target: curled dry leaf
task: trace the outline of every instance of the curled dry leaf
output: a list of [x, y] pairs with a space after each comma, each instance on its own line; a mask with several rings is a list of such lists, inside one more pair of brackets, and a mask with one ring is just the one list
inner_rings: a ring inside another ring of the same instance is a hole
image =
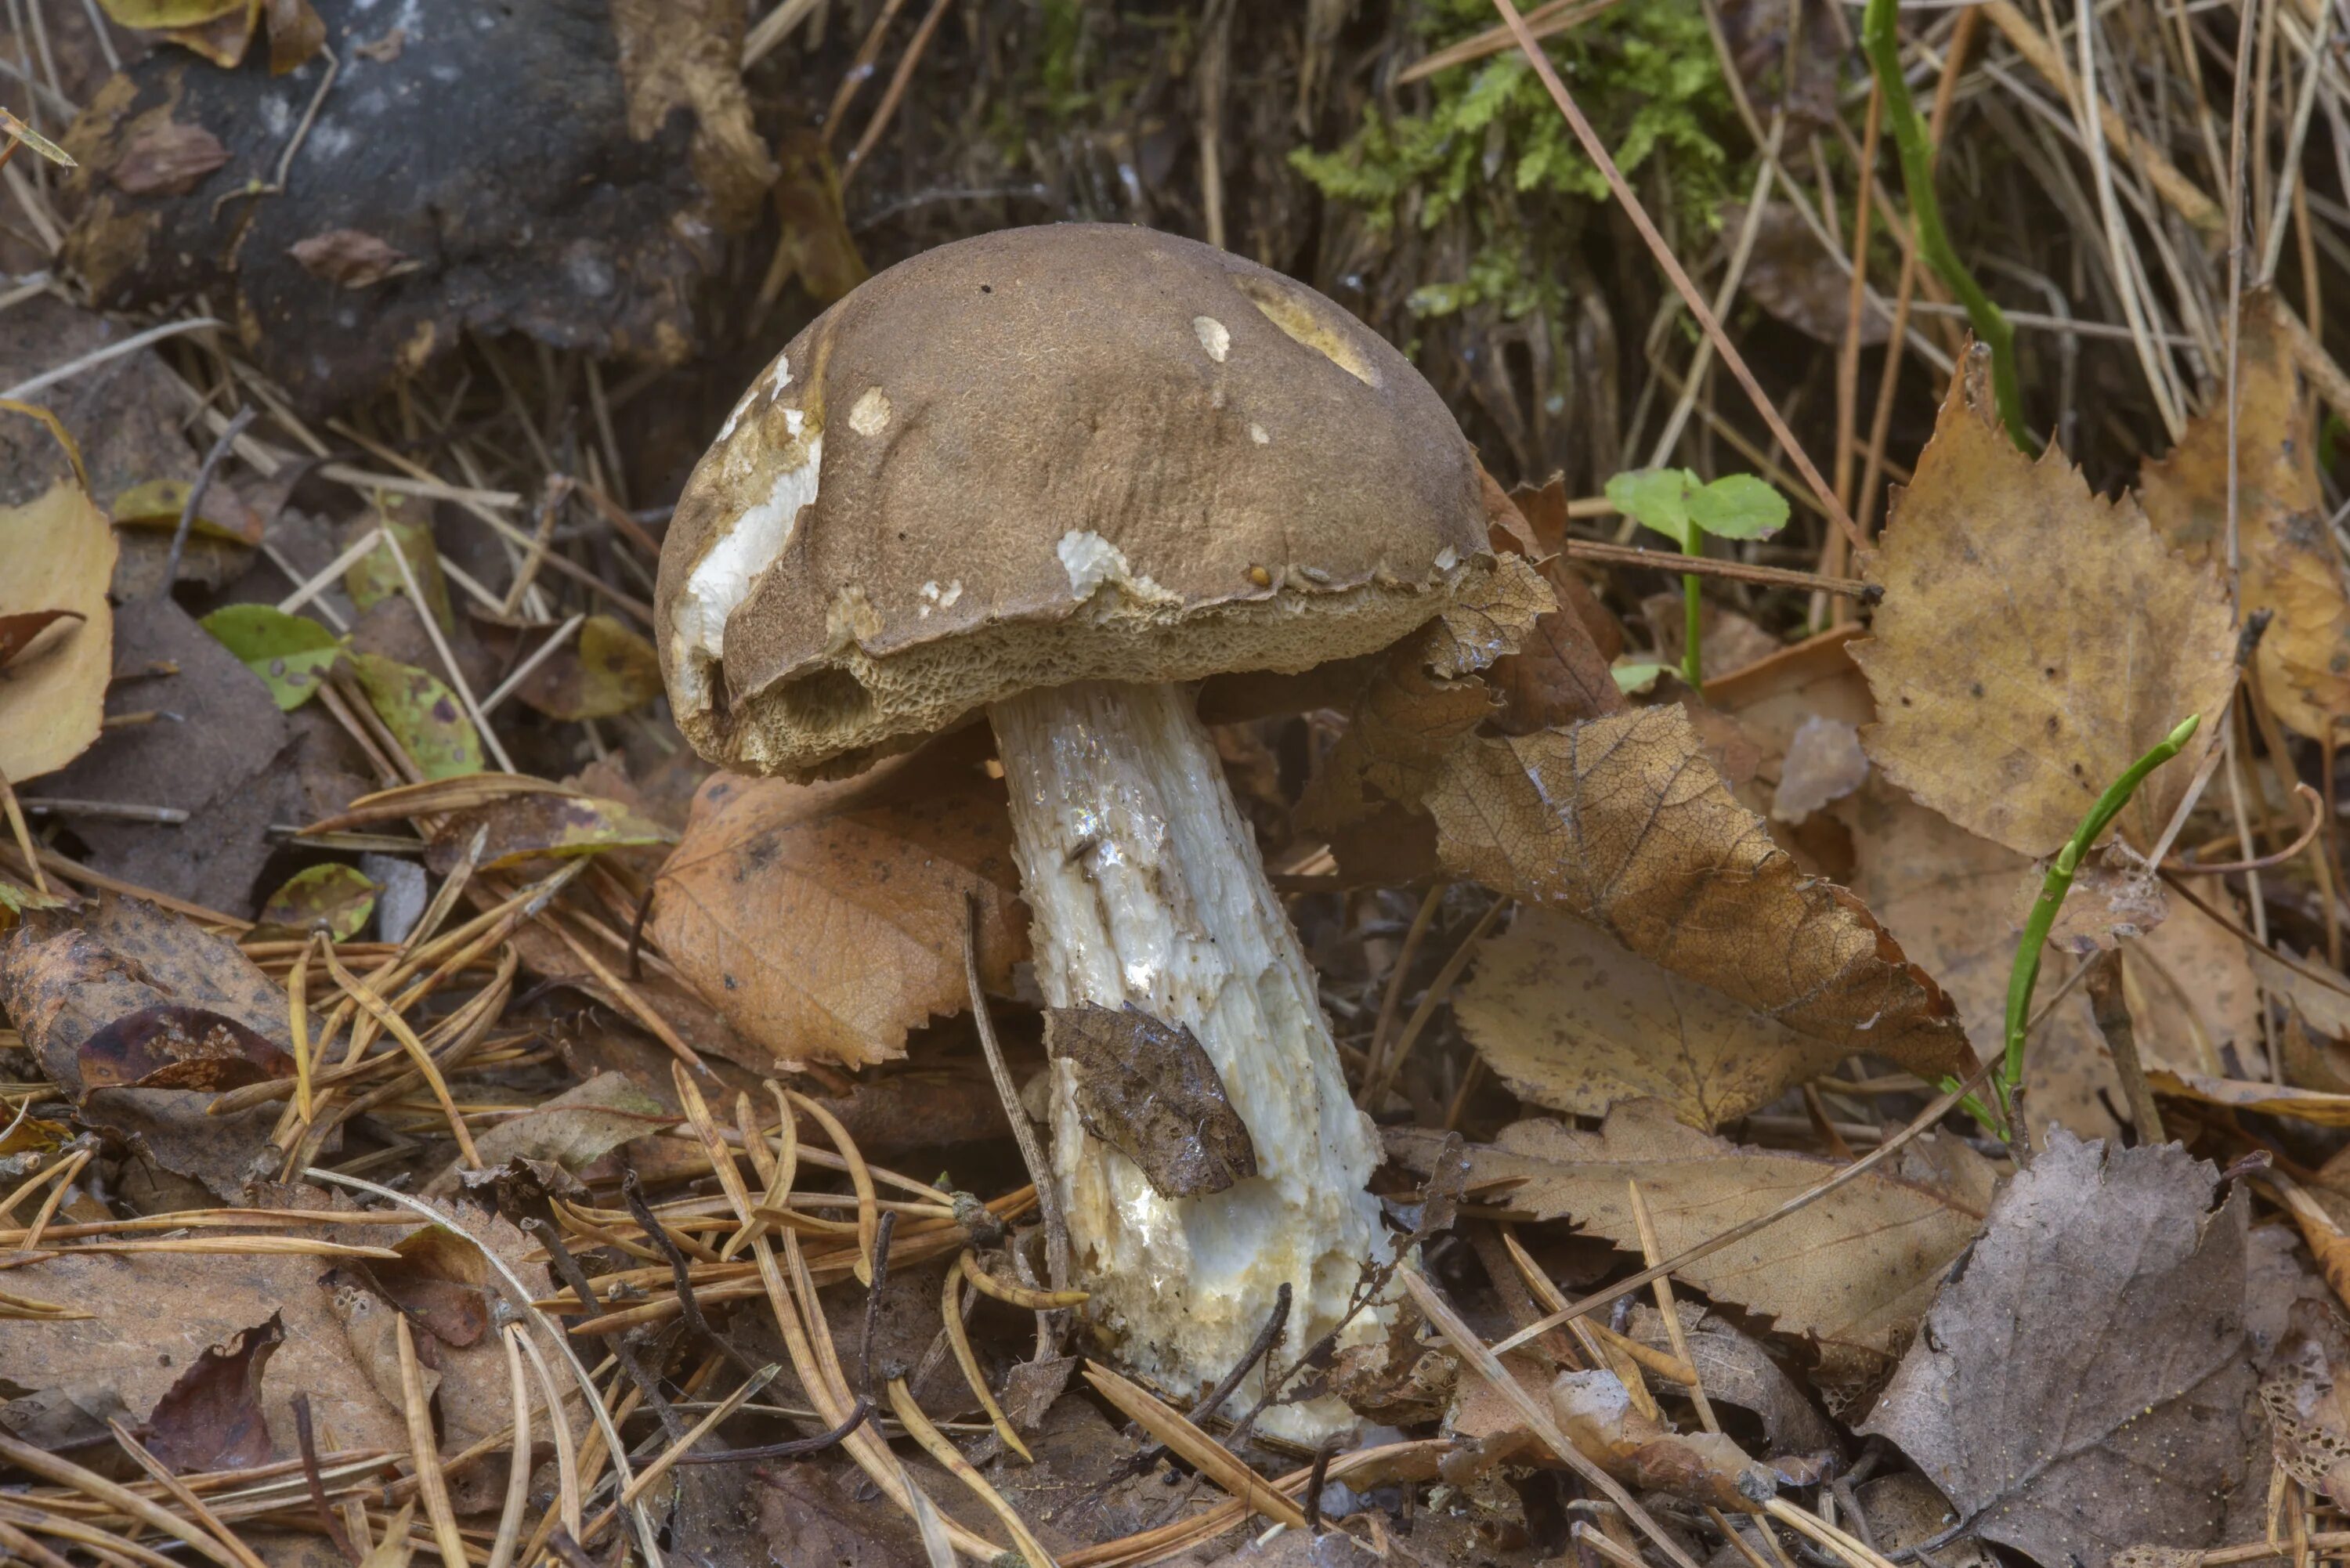
[[182, 195], [228, 161], [228, 151], [210, 130], [167, 119], [145, 125], [127, 138], [121, 160], [108, 174], [115, 187], [130, 196]]
[[[78, 612], [56, 609], [0, 615], [0, 668], [4, 668], [21, 658], [30, 658], [77, 628], [87, 618]], [[45, 639], [44, 633], [55, 633]]]
[[[678, 1119], [620, 1072], [604, 1072], [542, 1103], [536, 1109], [482, 1133], [475, 1141], [484, 1169], [494, 1170], [516, 1161], [550, 1163], [576, 1172], [632, 1139], [652, 1136]], [[449, 1196], [459, 1190], [462, 1165], [452, 1165], [427, 1189], [432, 1196]]]
[[156, 1458], [175, 1474], [262, 1466], [275, 1459], [261, 1397], [262, 1376], [269, 1360], [286, 1339], [282, 1311], [273, 1311], [265, 1322], [240, 1332], [223, 1344], [208, 1346], [156, 1404], [147, 1421], [145, 1442]]
[[2056, 1131], [2040, 1156], [2001, 1190], [1981, 1241], [1935, 1303], [1921, 1334], [1861, 1431], [1894, 1440], [1951, 1501], [1974, 1534], [2021, 1552], [2046, 1568], [2103, 1562], [2121, 1548], [2140, 1543], [2194, 1548], [2218, 1544], [2230, 1493], [2242, 1480], [2253, 1377], [2242, 1324], [2249, 1203], [2241, 1189], [2220, 1197], [2218, 1171], [2174, 1145], [2122, 1150]]
[[[2323, 737], [2332, 722], [2350, 713], [2350, 596], [2346, 596], [2343, 564], [2330, 531], [2292, 359], [2275, 319], [2273, 298], [2264, 295], [2246, 302], [2238, 343], [2234, 420], [2237, 440], [2236, 493], [2242, 610], [2274, 612], [2257, 650], [2256, 667], [2263, 697], [2279, 720], [2300, 734]], [[2230, 474], [2228, 439], [2230, 411], [2224, 396], [2189, 425], [2176, 451], [2143, 471], [2140, 493], [2147, 515], [2162, 536], [2197, 561], [2225, 560]]]
[[18, 784], [61, 768], [98, 738], [112, 658], [112, 613], [106, 596], [118, 555], [112, 528], [85, 493], [68, 481], [58, 481], [36, 498], [19, 505], [0, 507], [0, 558], [10, 565], [0, 579], [0, 618], [62, 614], [78, 618], [63, 635], [32, 658], [12, 661], [0, 670], [0, 774]]
[[1786, 1091], [1832, 1068], [1848, 1053], [1840, 1044], [1804, 1037], [1770, 1017], [1636, 955], [1592, 924], [1552, 909], [1521, 909], [1508, 931], [1484, 943], [1471, 979], [1455, 998], [1454, 1010], [1463, 1033], [1498, 1075], [1520, 1096], [1550, 1108], [1596, 1117], [1626, 1101], [1651, 1097], [1669, 1104], [1678, 1119], [1708, 1130], [1765, 1106]]
[[1864, 573], [1887, 590], [1868, 639], [1852, 649], [1876, 695], [1878, 721], [1862, 733], [1869, 756], [1896, 783], [1966, 829], [2033, 857], [2051, 855], [2069, 837], [2103, 790], [2191, 713], [2205, 721], [2190, 753], [2152, 775], [2117, 822], [2126, 838], [2149, 846], [2184, 793], [2233, 688], [2235, 636], [2227, 589], [2209, 566], [2190, 564], [2159, 538], [2134, 500], [2098, 498], [2056, 448], [2036, 462], [2019, 453], [1995, 422], [1981, 356], [1953, 383], [1911, 483], [1895, 501], [1881, 547]]
[[[1958, 1141], [1932, 1134], [1902, 1150], [1899, 1160], [1855, 1180], [1757, 1234], [1693, 1262], [1678, 1276], [1715, 1298], [1773, 1318], [1777, 1330], [1814, 1341], [1823, 1383], [1864, 1383], [1888, 1372], [1948, 1269], [1976, 1236], [1991, 1198], [1993, 1176], [1987, 1163]], [[1531, 1220], [1566, 1219], [1629, 1250], [1640, 1244], [1627, 1183], [1637, 1179], [1654, 1220], [1659, 1251], [1673, 1254], [1771, 1210], [1835, 1173], [1839, 1163], [1814, 1156], [1737, 1146], [1679, 1123], [1663, 1104], [1645, 1100], [1617, 1106], [1596, 1132], [1539, 1119], [1505, 1127], [1494, 1145], [1470, 1149], [1471, 1189], [1518, 1183], [1490, 1199]], [[1439, 1145], [1435, 1136], [1414, 1128], [1388, 1133], [1388, 1155], [1411, 1169], [1424, 1168]]]
[[1837, 1053], [1872, 1052], [1931, 1079], [1970, 1066], [1972, 1059], [1951, 1002], [1851, 892], [1802, 875], [1760, 818], [1739, 804], [1710, 763], [1684, 711], [1659, 706], [1524, 737], [1466, 739], [1445, 756], [1423, 803], [1436, 823], [1439, 854], [1446, 867], [1524, 902], [1547, 905], [1593, 923], [1633, 952]]
[[671, 961], [743, 1036], [779, 1055], [864, 1064], [900, 1055], [908, 1029], [970, 1005], [962, 960], [966, 895], [978, 898], [982, 973], [991, 986], [1008, 985], [1011, 964], [1024, 954], [1025, 920], [1014, 916], [1017, 877], [1003, 784], [934, 747], [841, 783], [806, 786], [717, 774], [702, 786], [685, 836], [657, 883], [650, 929]]
[[1716, 1433], [1676, 1434], [1638, 1409], [1624, 1384], [1610, 1371], [1564, 1372], [1552, 1383], [1547, 1397], [1563, 1433], [1583, 1454], [1628, 1487], [1642, 1491], [1656, 1490], [1700, 1505], [1746, 1511], [1770, 1500], [1777, 1491], [1776, 1478], [1725, 1436]]

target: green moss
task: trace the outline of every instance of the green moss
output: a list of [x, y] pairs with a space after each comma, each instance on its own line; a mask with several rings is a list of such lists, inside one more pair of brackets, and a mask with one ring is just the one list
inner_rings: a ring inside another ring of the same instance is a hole
[[[1561, 303], [1564, 282], [1542, 258], [1557, 254], [1608, 197], [1604, 175], [1586, 156], [1528, 63], [1514, 50], [1440, 72], [1428, 82], [1432, 100], [1425, 113], [1390, 116], [1373, 108], [1354, 137], [1335, 151], [1297, 151], [1292, 163], [1330, 200], [1359, 209], [1375, 228], [1435, 228], [1457, 218], [1471, 228], [1471, 258], [1461, 276], [1421, 286], [1410, 298], [1416, 313], [1435, 317], [1491, 302], [1510, 317]], [[1711, 229], [1731, 171], [1724, 146], [1730, 102], [1698, 0], [1646, 0], [1622, 7], [1544, 44], [1549, 56], [1627, 175], [1655, 166], [1684, 229]], [[1494, 20], [1488, 0], [1417, 0], [1419, 27], [1433, 50], [1482, 30]]]

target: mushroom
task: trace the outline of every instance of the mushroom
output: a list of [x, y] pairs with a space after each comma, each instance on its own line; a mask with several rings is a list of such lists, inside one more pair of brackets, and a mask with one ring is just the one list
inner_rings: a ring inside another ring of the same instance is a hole
[[[1069, 224], [996, 233], [934, 249], [877, 275], [807, 326], [743, 395], [682, 493], [663, 551], [657, 592], [659, 639], [677, 722], [704, 757], [743, 772], [835, 777], [984, 713], [1007, 780], [1039, 987], [1050, 1006], [1135, 1007], [1197, 1036], [1254, 1141], [1259, 1174], [1212, 1195], [1169, 1199], [1080, 1123], [1070, 1063], [1053, 1064], [1053, 1166], [1093, 1323], [1130, 1366], [1185, 1396], [1230, 1372], [1291, 1284], [1290, 1345], [1302, 1349], [1339, 1323], [1365, 1262], [1388, 1255], [1368, 1176], [1378, 1159], [1372, 1126], [1352, 1102], [1308, 965], [1186, 684], [1220, 672], [1302, 670], [1388, 647], [1493, 572], [1473, 454], [1436, 393], [1396, 350], [1325, 297], [1272, 271], [1195, 242], [1131, 227]], [[1310, 1438], [1346, 1416], [1330, 1399], [1268, 1412], [1268, 1428]]]

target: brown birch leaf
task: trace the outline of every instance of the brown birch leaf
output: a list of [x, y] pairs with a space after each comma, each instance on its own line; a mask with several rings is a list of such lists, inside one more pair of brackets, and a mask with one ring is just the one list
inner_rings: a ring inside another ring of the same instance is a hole
[[2132, 498], [2101, 499], [2054, 447], [2036, 462], [2018, 452], [1996, 425], [1976, 362], [1954, 381], [1910, 485], [1896, 498], [1880, 550], [1866, 564], [1865, 576], [1887, 590], [1868, 639], [1851, 649], [1874, 691], [1879, 720], [1862, 733], [1870, 758], [1896, 783], [1966, 829], [2030, 856], [2052, 855], [2070, 836], [2101, 792], [2190, 713], [2206, 721], [2190, 752], [2149, 777], [2116, 824], [2140, 847], [2151, 844], [2186, 789], [2232, 690], [2235, 634], [2227, 591], [2215, 570], [2183, 558], [2159, 537]]
[[[2350, 604], [2342, 561], [2330, 531], [2293, 367], [2267, 296], [2247, 301], [2237, 350], [2236, 473], [2241, 607], [2245, 614], [2274, 612], [2255, 656], [2262, 694], [2280, 722], [2302, 734], [2321, 737], [2331, 722], [2350, 714]], [[2193, 560], [2224, 560], [2229, 481], [2228, 406], [2223, 398], [2189, 423], [2176, 451], [2144, 469], [2139, 485], [2142, 503], [2157, 532]]]

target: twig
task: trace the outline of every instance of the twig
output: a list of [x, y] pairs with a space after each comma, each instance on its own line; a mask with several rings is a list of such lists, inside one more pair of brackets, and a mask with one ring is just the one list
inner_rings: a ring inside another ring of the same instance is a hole
[[2147, 1147], [2167, 1141], [2162, 1120], [2136, 1046], [2134, 1023], [2124, 994], [2119, 950], [2107, 950], [2088, 960], [2085, 984], [2095, 1022], [2110, 1049], [2139, 1146]]
[[291, 1403], [305, 1483], [308, 1497], [328, 1537], [346, 1559], [356, 1567], [362, 1560], [326, 1496], [316, 1445], [309, 1397], [307, 1392], [296, 1393]]
[[[1055, 1291], [1068, 1289], [1071, 1272], [1070, 1241], [1054, 1168], [1039, 1144], [1006, 1065], [983, 992], [978, 960], [979, 904], [976, 894], [966, 894], [965, 972], [976, 1026], [989, 1071], [1035, 1190], [1045, 1233], [1047, 1281]], [[1040, 1340], [1049, 1334], [1053, 1353], [1058, 1353], [1059, 1324], [1039, 1317]]]
[[2228, 862], [2202, 863], [2170, 857], [2161, 861], [2161, 870], [2177, 875], [2210, 875], [2256, 872], [2285, 864], [2303, 852], [2324, 826], [2324, 805], [2317, 792], [2305, 783], [2295, 782], [2294, 792], [2309, 811], [2309, 820], [2293, 844], [2282, 849], [2255, 857]]
[[762, 1367], [709, 1324], [693, 1294], [690, 1262], [646, 1199], [639, 1176], [632, 1167], [623, 1171], [621, 1189], [625, 1204], [651, 1243], [660, 1251], [670, 1264], [684, 1322], [693, 1332], [718, 1349], [748, 1376], [759, 1376]]
[[878, 1407], [879, 1396], [872, 1362], [872, 1352], [883, 1292], [887, 1282], [889, 1260], [897, 1216], [895, 1210], [882, 1213], [875, 1233], [872, 1253], [872, 1277], [867, 1293], [859, 1346], [860, 1398]]
[[1607, 148], [1580, 110], [1511, 0], [1492, 0], [1587, 156], [1601, 171], [1615, 196], [1728, 368], [1752, 401], [1759, 416], [1819, 501], [1823, 512], [1857, 548], [1865, 545], [1849, 514], [1794, 435], [1634, 193]]
[[1317, 1446], [1303, 1497], [1305, 1529], [1315, 1537], [1323, 1532], [1321, 1511], [1322, 1495], [1330, 1461], [1338, 1445], [1345, 1440], [1343, 1435], [1333, 1435]]
[[2000, 1062], [1996, 1056], [1984, 1061], [1967, 1080], [1950, 1089], [1900, 1130], [1868, 1154], [1771, 1210], [1603, 1289], [1497, 1343], [1492, 1349], [1496, 1355], [1649, 1285], [1652, 1281], [1678, 1272], [1712, 1253], [1768, 1228], [1864, 1175], [1930, 1128], [1989, 1079]]
[[951, 0], [935, 0], [899, 61], [882, 99], [840, 170], [839, 187], [845, 191], [890, 122], [906, 92], [912, 75]]
[[175, 581], [189, 533], [209, 487], [238, 436], [253, 422], [257, 411], [251, 404], [240, 409], [206, 453], [182, 508], [168, 552], [157, 597], [168, 597]]
[[[554, 1225], [536, 1215], [522, 1220], [520, 1227], [546, 1249], [556, 1273], [591, 1314], [600, 1314], [603, 1309], [599, 1296]], [[681, 1418], [660, 1391], [655, 1379], [647, 1372], [621, 1331], [610, 1331], [612, 1350], [622, 1368], [642, 1394], [674, 1442], [686, 1430]]]

